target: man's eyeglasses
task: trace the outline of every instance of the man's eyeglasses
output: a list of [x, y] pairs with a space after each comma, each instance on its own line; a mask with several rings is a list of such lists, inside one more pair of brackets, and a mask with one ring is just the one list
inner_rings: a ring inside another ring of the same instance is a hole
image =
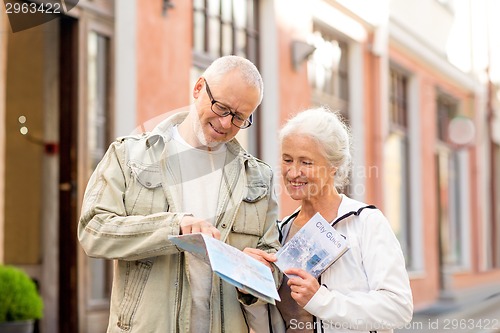
[[241, 129], [247, 128], [251, 126], [253, 122], [253, 115], [250, 115], [250, 117], [245, 119], [240, 115], [231, 110], [229, 107], [215, 100], [213, 97], [207, 82], [204, 78], [205, 85], [207, 93], [211, 101], [211, 110], [217, 115], [221, 117], [225, 117], [231, 115], [231, 121], [233, 125]]

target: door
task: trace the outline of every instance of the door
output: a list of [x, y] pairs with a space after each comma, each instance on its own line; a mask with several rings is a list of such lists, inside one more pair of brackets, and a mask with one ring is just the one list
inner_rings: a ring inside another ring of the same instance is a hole
[[77, 254], [77, 150], [78, 128], [77, 124], [78, 96], [78, 20], [68, 17], [60, 17], [60, 136], [59, 140], [60, 144], [59, 207], [59, 323], [59, 332], [78, 332], [78, 287], [77, 279], [78, 275]]

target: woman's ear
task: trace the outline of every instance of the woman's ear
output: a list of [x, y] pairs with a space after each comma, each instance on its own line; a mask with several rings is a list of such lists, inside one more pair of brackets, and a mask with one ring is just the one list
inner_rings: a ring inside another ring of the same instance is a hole
[[338, 168], [332, 165], [331, 168], [331, 173], [333, 177], [337, 172], [338, 170]]

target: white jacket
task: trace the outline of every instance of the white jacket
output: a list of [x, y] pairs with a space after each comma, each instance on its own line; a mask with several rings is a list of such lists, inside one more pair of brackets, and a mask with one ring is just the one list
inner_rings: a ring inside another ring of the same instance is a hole
[[[323, 332], [349, 333], [358, 332], [392, 332], [396, 328], [401, 328], [412, 320], [413, 304], [409, 280], [401, 247], [386, 218], [379, 209], [364, 209], [359, 216], [353, 215], [341, 221], [336, 225], [336, 229], [347, 238], [350, 248], [342, 257], [321, 275], [321, 287], [303, 309], [318, 318], [317, 331], [321, 332], [319, 319], [323, 326]], [[356, 211], [367, 205], [342, 195], [342, 200], [338, 213], [339, 217], [351, 211]], [[285, 240], [292, 221], [288, 218], [288, 223], [281, 222], [280, 229]]]

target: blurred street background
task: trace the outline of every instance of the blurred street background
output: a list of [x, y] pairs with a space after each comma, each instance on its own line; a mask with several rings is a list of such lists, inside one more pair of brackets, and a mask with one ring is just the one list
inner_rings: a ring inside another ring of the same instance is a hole
[[[284, 192], [279, 173], [280, 157], [277, 132], [289, 116], [313, 106], [324, 105], [341, 112], [351, 126], [354, 145], [351, 181], [345, 192], [354, 198], [377, 206], [386, 214], [401, 244], [411, 280], [415, 307], [414, 321], [397, 332], [500, 332], [500, 0], [114, 0], [18, 1], [1, 0], [0, 21], [0, 263], [20, 267], [36, 281], [44, 300], [44, 318], [37, 323], [37, 333], [98, 333], [106, 331], [113, 263], [86, 257], [77, 242], [76, 233], [80, 207], [87, 180], [107, 148], [116, 137], [151, 129], [160, 120], [192, 102], [191, 90], [196, 79], [213, 60], [222, 55], [237, 54], [252, 60], [262, 72], [265, 86], [263, 103], [256, 112], [254, 125], [238, 134], [238, 139], [252, 153], [275, 168], [281, 218], [297, 208]], [[56, 10], [47, 13], [48, 3]]]

